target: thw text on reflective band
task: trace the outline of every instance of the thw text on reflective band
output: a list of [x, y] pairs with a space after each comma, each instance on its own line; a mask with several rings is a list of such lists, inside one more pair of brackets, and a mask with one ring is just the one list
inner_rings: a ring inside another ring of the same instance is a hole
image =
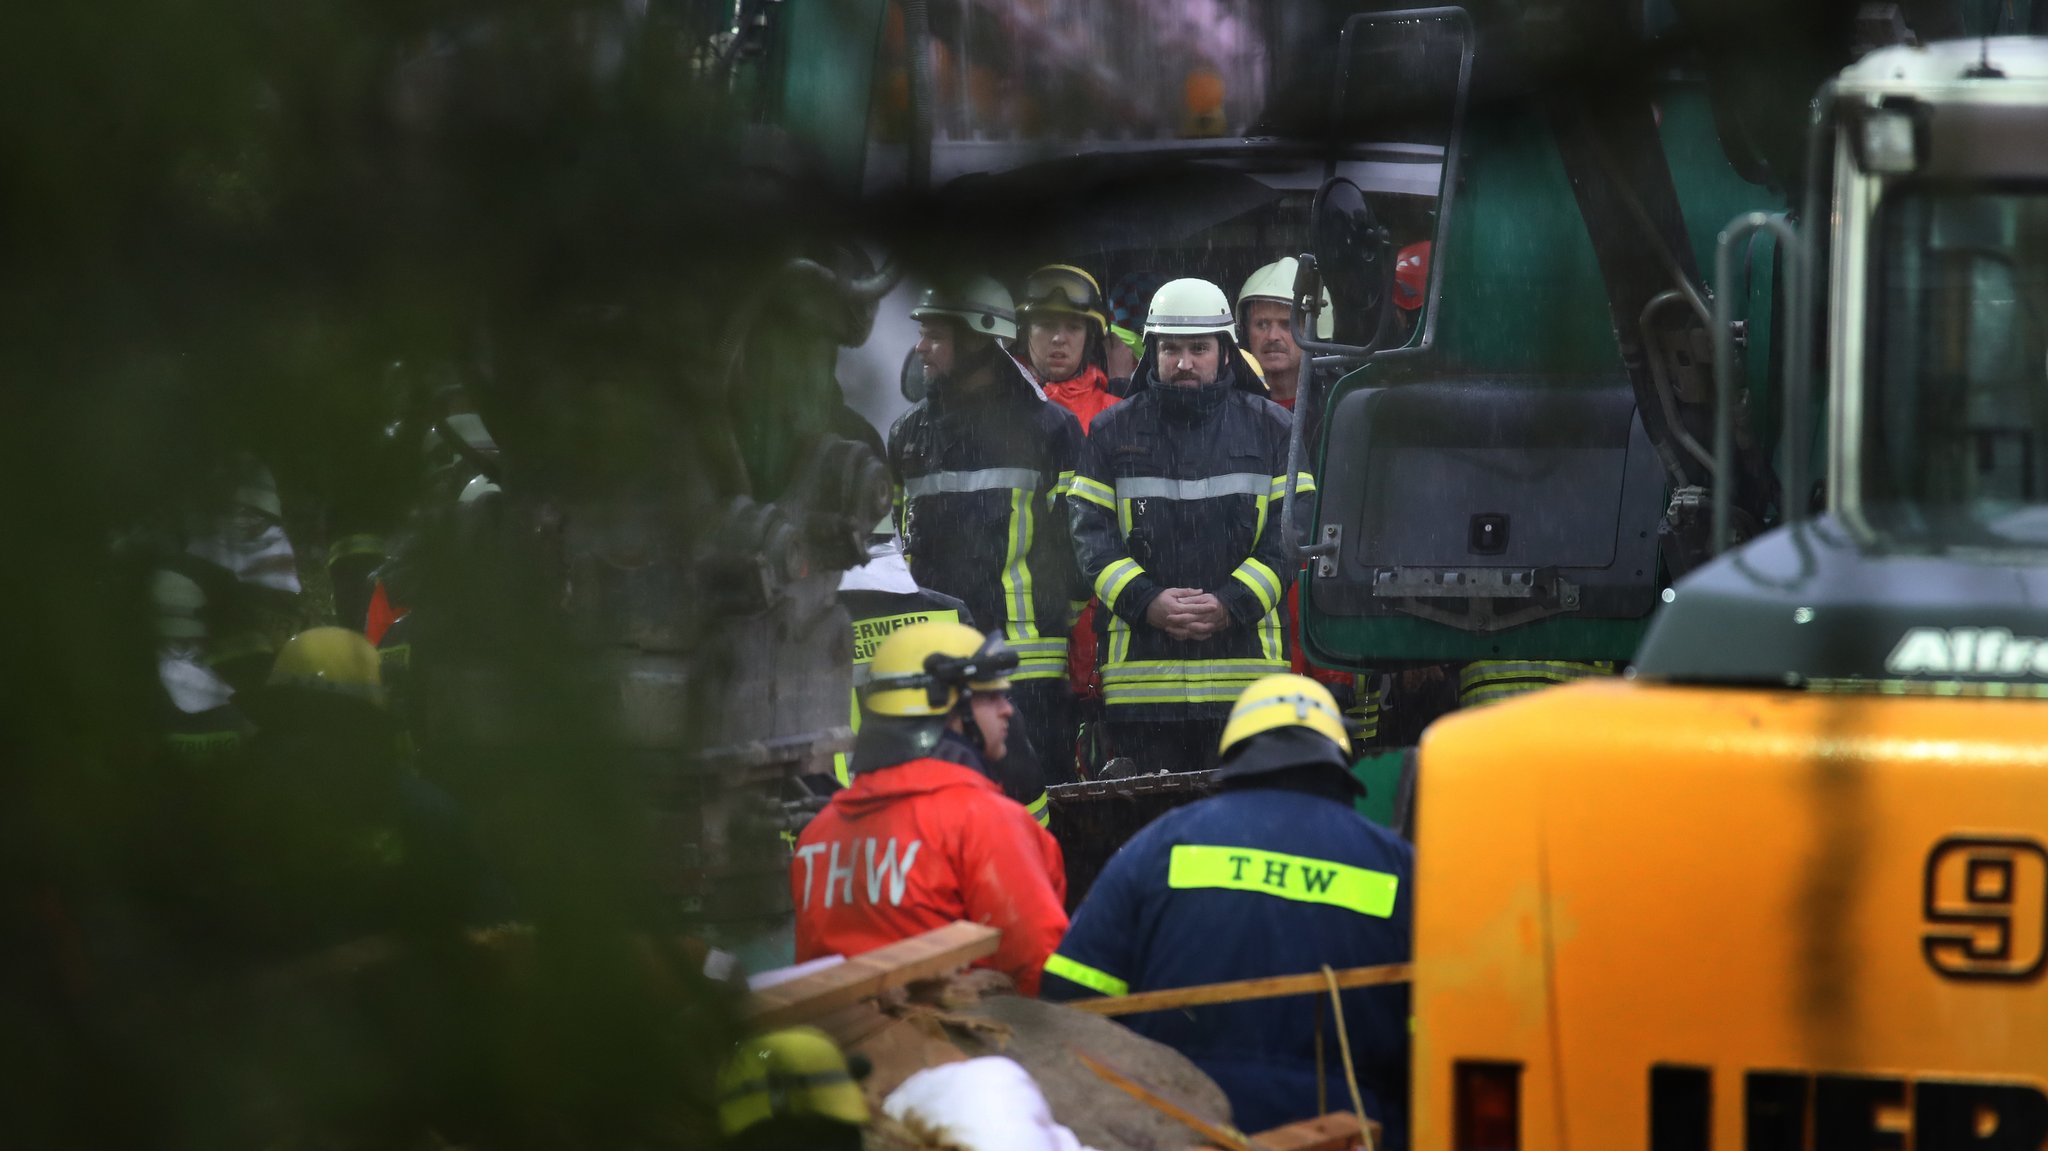
[[1043, 970], [1045, 974], [1054, 975], [1107, 996], [1115, 997], [1126, 996], [1129, 992], [1128, 983], [1096, 968], [1091, 967], [1054, 952], [1046, 961]]
[[1039, 472], [1026, 468], [992, 468], [973, 471], [943, 471], [906, 479], [902, 486], [906, 498], [1000, 490], [1034, 491], [1039, 485]]
[[1238, 847], [1181, 844], [1172, 849], [1169, 870], [1170, 889], [1222, 889], [1252, 892], [1299, 902], [1328, 905], [1379, 919], [1392, 916], [1399, 878], [1391, 874], [1318, 859]]
[[1264, 497], [1271, 491], [1271, 476], [1248, 473], [1233, 473], [1194, 480], [1178, 480], [1159, 477], [1120, 477], [1115, 480], [1115, 495], [1119, 499], [1158, 498], [1173, 500], [1197, 500], [1238, 495]]

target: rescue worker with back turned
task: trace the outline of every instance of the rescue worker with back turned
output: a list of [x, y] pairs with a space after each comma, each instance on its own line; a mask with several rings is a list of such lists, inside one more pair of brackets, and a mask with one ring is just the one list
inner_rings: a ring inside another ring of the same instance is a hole
[[[1333, 699], [1319, 684], [1298, 675], [1277, 675], [1258, 680], [1238, 699], [1222, 737], [1221, 793], [1169, 812], [1146, 827], [1114, 856], [1078, 909], [1066, 938], [1045, 965], [1044, 996], [1056, 1000], [1135, 992], [1407, 962], [1412, 952], [1413, 851], [1406, 842], [1356, 813], [1352, 802], [1364, 790], [1348, 769], [1348, 738]], [[1327, 996], [1298, 996], [1123, 1016], [1129, 1027], [1188, 1056], [1226, 1092], [1239, 1128], [1261, 1129], [1316, 1116], [1319, 1099], [1351, 1099]], [[1353, 1059], [1362, 1107], [1383, 1126], [1382, 1148], [1406, 1146], [1409, 991], [1403, 984], [1343, 991], [1342, 1027]], [[1318, 1020], [1324, 1023], [1323, 1059], [1317, 1059]]]
[[[886, 637], [905, 627], [934, 620], [974, 626], [972, 615], [959, 599], [918, 586], [909, 572], [891, 522], [885, 519], [868, 538], [869, 563], [843, 573], [837, 598], [852, 623], [854, 650], [850, 727], [857, 734], [861, 726], [861, 690], [867, 682], [870, 663]], [[1049, 806], [1041, 768], [1028, 751], [990, 760], [990, 773], [1009, 797], [1024, 805], [1042, 827], [1049, 825]], [[832, 780], [810, 777], [806, 783], [822, 796], [851, 783], [851, 751], [835, 753]]]
[[[1280, 606], [1299, 563], [1285, 554], [1280, 523], [1290, 419], [1241, 363], [1231, 334], [1235, 321], [1223, 291], [1205, 280], [1183, 279], [1164, 284], [1153, 298], [1146, 324], [1146, 352], [1129, 398], [1095, 418], [1072, 489], [1071, 513], [1077, 559], [1109, 616], [1101, 665], [1109, 737], [1116, 755], [1133, 759], [1140, 773], [1198, 770], [1214, 763], [1217, 736], [1235, 696], [1260, 676], [1289, 670]], [[1313, 493], [1314, 479], [1304, 471], [1298, 478], [1299, 492]], [[1296, 510], [1304, 517], [1312, 500], [1301, 499]]]
[[833, 954], [855, 956], [961, 919], [1001, 929], [999, 950], [975, 964], [1007, 973], [1025, 995], [1037, 994], [1041, 967], [1066, 928], [1064, 862], [1053, 838], [987, 777], [986, 762], [1003, 757], [1010, 715], [1009, 677], [1019, 662], [999, 638], [956, 623], [930, 622], [904, 627], [885, 640], [870, 663], [862, 727], [855, 744], [852, 785], [836, 794], [800, 835], [791, 870], [798, 962]]
[[1018, 659], [1014, 695], [1022, 736], [1012, 758], [1031, 752], [1047, 783], [1068, 781], [1064, 717], [1068, 714], [1066, 668], [1070, 603], [1078, 581], [1065, 524], [1067, 488], [1078, 457], [1081, 427], [1067, 410], [1044, 400], [998, 341], [1015, 339], [1019, 331], [1009, 292], [984, 276], [963, 286], [943, 285], [926, 292], [912, 314], [919, 322], [928, 393], [890, 429], [887, 459], [900, 492], [901, 533], [911, 573], [918, 585], [963, 601], [976, 622], [999, 632]]

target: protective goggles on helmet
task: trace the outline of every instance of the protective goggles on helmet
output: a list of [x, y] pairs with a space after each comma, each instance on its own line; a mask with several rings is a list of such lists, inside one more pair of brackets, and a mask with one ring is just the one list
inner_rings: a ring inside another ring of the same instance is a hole
[[923, 689], [931, 708], [945, 708], [955, 692], [1001, 693], [1010, 689], [1009, 677], [1019, 666], [1019, 657], [998, 634], [989, 633], [975, 652], [965, 656], [950, 656], [936, 651], [925, 658], [922, 673], [872, 678], [867, 686], [870, 693], [907, 689]]
[[1106, 326], [1106, 320], [1100, 288], [1091, 276], [1079, 269], [1061, 264], [1039, 269], [1026, 280], [1020, 312], [1052, 312], [1084, 315]]

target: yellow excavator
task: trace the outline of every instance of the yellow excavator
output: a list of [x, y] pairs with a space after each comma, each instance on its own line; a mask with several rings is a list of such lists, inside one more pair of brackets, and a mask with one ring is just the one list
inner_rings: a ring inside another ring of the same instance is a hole
[[[1669, 589], [1627, 678], [1558, 688], [1441, 719], [1423, 737], [1413, 790], [1417, 882], [1413, 1145], [1426, 1149], [2025, 1149], [2048, 1147], [2048, 475], [2048, 40], [1996, 38], [1876, 50], [1832, 80], [1814, 104], [1812, 178], [1799, 235], [1782, 218], [1744, 217], [1721, 236], [1722, 284], [1754, 231], [1773, 230], [1787, 253], [1785, 524], [1720, 554]], [[1817, 365], [1826, 373], [1825, 481], [1808, 484], [1800, 454], [1816, 409], [1802, 380]], [[1716, 370], [1732, 375], [1740, 363], [1724, 308]], [[1728, 472], [1731, 421], [1723, 413], [1717, 463]], [[1731, 515], [1721, 506], [1715, 534], [1725, 548]]]

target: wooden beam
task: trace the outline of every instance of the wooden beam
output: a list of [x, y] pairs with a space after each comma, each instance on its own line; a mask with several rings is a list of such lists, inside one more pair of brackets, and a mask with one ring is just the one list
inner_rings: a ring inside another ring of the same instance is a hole
[[996, 951], [1002, 932], [994, 927], [957, 921], [949, 925], [872, 951], [827, 969], [767, 989], [751, 997], [744, 1012], [751, 1027], [768, 1030], [812, 1020], [904, 985], [950, 973]]
[[[1110, 1016], [1328, 992], [1329, 980], [1320, 972], [1306, 974], [1261, 978], [1134, 993], [1125, 996], [1082, 999], [1065, 1005], [1100, 1015]], [[1412, 964], [1393, 964], [1345, 969], [1335, 972], [1337, 987], [1343, 989], [1408, 982], [1412, 980]]]
[[[1359, 1144], [1362, 1128], [1359, 1118], [1349, 1112], [1334, 1112], [1319, 1118], [1298, 1122], [1256, 1133], [1248, 1138], [1271, 1151], [1348, 1151]], [[1205, 1148], [1201, 1151], [1216, 1151], [1216, 1148]]]

